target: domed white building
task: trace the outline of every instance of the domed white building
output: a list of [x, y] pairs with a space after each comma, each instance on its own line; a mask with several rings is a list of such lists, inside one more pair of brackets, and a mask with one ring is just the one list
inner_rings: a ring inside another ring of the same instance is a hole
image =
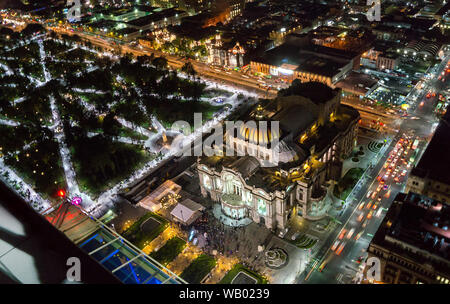
[[353, 108], [340, 104], [340, 89], [332, 89], [322, 83], [297, 83], [281, 96], [265, 104], [261, 104], [240, 117], [242, 124], [236, 124], [235, 128], [225, 133], [225, 148], [236, 153], [232, 156], [222, 155], [206, 157], [199, 157], [197, 165], [202, 195], [220, 203], [224, 214], [230, 218], [239, 219], [247, 217], [258, 223], [263, 223], [268, 228], [285, 229], [289, 216], [295, 214], [307, 217], [313, 202], [320, 202], [326, 193], [323, 185], [327, 180], [340, 178], [341, 173], [342, 157], [350, 154], [356, 142], [357, 124], [360, 117], [358, 112]]

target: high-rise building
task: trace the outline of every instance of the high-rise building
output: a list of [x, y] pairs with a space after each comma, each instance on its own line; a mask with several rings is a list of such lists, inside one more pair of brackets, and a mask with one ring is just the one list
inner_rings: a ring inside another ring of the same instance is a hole
[[[400, 193], [396, 196], [383, 221], [374, 236], [368, 248], [368, 259], [375, 257], [379, 259], [381, 282], [397, 284], [419, 284], [423, 283], [444, 284], [450, 284], [450, 206], [444, 203], [416, 193], [410, 192], [408, 194]], [[373, 268], [374, 264], [366, 266], [365, 273], [367, 278], [367, 271]]]
[[450, 112], [448, 111], [442, 118], [427, 148], [417, 164], [412, 170], [407, 181], [405, 191], [410, 191], [425, 195], [437, 200], [448, 203], [450, 202], [450, 122]]

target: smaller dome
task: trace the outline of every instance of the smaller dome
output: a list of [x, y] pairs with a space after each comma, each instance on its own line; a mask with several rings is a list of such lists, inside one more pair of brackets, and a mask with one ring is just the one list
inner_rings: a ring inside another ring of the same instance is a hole
[[284, 141], [280, 141], [279, 144], [274, 147], [274, 153], [278, 153], [278, 161], [282, 163], [287, 163], [295, 160], [298, 159], [298, 152], [295, 148], [288, 144]]

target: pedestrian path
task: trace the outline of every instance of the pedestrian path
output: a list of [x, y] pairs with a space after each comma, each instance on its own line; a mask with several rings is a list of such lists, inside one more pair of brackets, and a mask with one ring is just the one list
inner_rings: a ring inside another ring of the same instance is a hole
[[168, 264], [167, 268], [176, 274], [179, 275], [183, 272], [184, 269], [190, 265], [192, 261], [196, 259], [198, 256], [202, 254], [202, 251], [195, 246], [188, 244], [187, 244], [186, 248], [170, 263]]
[[167, 241], [173, 237], [178, 235], [177, 230], [171, 227], [168, 227], [154, 239], [145, 246], [142, 250], [147, 254], [149, 254], [157, 249], [161, 248]]
[[223, 278], [239, 261], [236, 257], [225, 257], [221, 255], [220, 256], [216, 256], [217, 258], [217, 262], [216, 266], [210, 273], [210, 277], [206, 280], [205, 284], [216, 284], [220, 282]]

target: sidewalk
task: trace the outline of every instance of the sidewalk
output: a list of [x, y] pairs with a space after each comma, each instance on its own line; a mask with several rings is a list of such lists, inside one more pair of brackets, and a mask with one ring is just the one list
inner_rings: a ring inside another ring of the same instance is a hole
[[170, 226], [167, 228], [148, 244], [142, 250], [144, 253], [149, 254], [157, 249], [161, 248], [168, 240], [175, 236], [179, 236], [180, 234], [177, 229]]
[[195, 246], [192, 245], [188, 243], [186, 247], [172, 262], [167, 265], [167, 268], [178, 275], [180, 275], [184, 269], [188, 267], [194, 259], [195, 259], [200, 255], [202, 254], [202, 251]]
[[206, 282], [206, 284], [215, 284], [219, 283], [226, 274], [232, 269], [234, 265], [238, 263], [240, 261], [235, 257], [225, 257], [221, 255], [217, 255], [216, 258], [217, 258], [217, 262], [216, 266], [210, 273], [210, 277]]

